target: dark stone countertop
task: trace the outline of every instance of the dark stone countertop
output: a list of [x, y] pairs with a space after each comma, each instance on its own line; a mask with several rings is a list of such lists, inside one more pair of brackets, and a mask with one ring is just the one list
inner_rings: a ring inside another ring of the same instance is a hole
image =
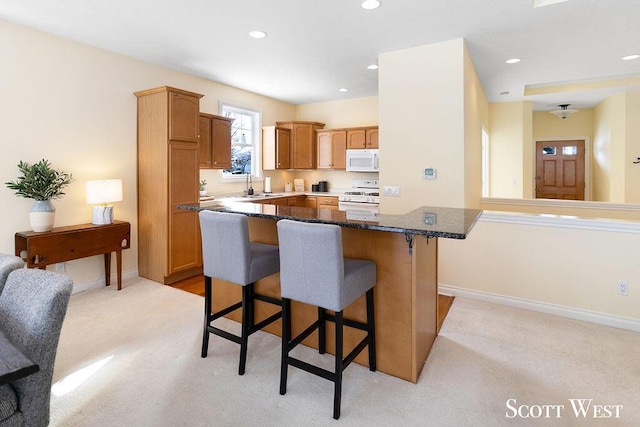
[[222, 202], [218, 201], [183, 205], [178, 206], [179, 209], [193, 210], [197, 211], [204, 210], [239, 213], [254, 217], [273, 219], [289, 219], [307, 222], [334, 224], [344, 227], [354, 228], [437, 237], [459, 239], [465, 239], [480, 215], [482, 211], [477, 209], [448, 208], [423, 206], [405, 214], [396, 215], [380, 214], [376, 221], [367, 221], [356, 219], [348, 219], [346, 211], [250, 203], [251, 202]]

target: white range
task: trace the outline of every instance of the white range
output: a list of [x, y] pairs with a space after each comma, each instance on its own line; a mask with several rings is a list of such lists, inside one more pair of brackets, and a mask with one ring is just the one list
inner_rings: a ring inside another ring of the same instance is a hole
[[339, 197], [338, 209], [342, 211], [346, 211], [347, 219], [353, 219], [369, 221], [377, 221], [379, 214], [379, 179], [354, 179], [352, 182], [352, 190], [346, 192]]

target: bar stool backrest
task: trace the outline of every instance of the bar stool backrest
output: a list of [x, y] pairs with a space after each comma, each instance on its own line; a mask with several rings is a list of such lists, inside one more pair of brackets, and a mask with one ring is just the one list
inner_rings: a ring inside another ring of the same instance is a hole
[[280, 280], [282, 297], [333, 310], [340, 311], [341, 291], [344, 280], [344, 265], [341, 229], [338, 225], [306, 223], [298, 221], [282, 220], [277, 223], [280, 252], [281, 272]]
[[203, 261], [203, 271], [205, 276], [216, 278], [242, 285], [250, 284], [250, 263], [251, 257], [248, 224], [247, 216], [241, 214], [206, 211], [199, 212], [202, 239]]

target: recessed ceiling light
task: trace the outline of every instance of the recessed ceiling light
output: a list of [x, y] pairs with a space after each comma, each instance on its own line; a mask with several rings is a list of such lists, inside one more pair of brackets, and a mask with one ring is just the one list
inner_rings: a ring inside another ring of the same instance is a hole
[[368, 10], [374, 9], [378, 8], [381, 4], [381, 2], [377, 0], [366, 0], [362, 2], [361, 7]]
[[521, 62], [521, 59], [517, 58], [512, 58], [505, 61], [508, 64], [513, 64]]
[[366, 67], [370, 70], [375, 70], [379, 68], [379, 66], [375, 64], [372, 64]]
[[633, 54], [631, 55], [625, 56], [621, 59], [624, 60], [632, 60], [640, 58], [640, 54]]
[[248, 33], [250, 37], [258, 39], [265, 38], [267, 34], [265, 32], [257, 30], [253, 30], [255, 31], [251, 31]]
[[338, 90], [338, 91], [342, 92], [346, 92], [349, 90], [346, 88], [341, 88], [339, 89]]

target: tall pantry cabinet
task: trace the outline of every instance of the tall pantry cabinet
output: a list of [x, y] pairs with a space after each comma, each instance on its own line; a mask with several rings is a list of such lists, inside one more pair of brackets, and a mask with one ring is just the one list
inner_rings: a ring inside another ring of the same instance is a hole
[[140, 276], [162, 283], [169, 284], [202, 272], [202, 259], [197, 211], [177, 210], [179, 204], [199, 203], [199, 101], [202, 95], [166, 86], [134, 93], [138, 102], [137, 126], [137, 155], [138, 207], [138, 268]]

